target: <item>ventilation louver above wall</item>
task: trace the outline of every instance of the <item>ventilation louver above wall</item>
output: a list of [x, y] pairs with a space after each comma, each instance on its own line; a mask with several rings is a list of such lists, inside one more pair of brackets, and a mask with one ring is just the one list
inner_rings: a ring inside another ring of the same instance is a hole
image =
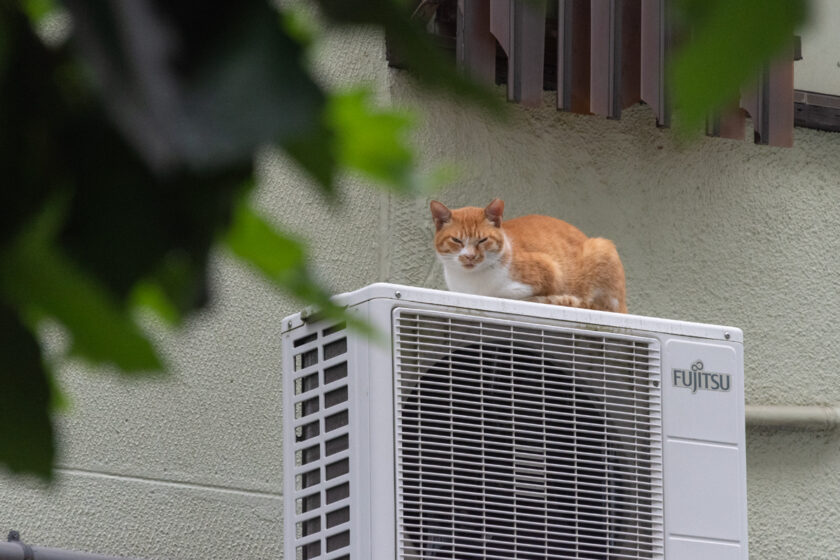
[[[540, 106], [544, 89], [557, 89], [557, 109], [570, 112], [619, 118], [623, 109], [641, 102], [651, 106], [658, 126], [669, 126], [671, 118], [665, 78], [665, 63], [673, 35], [668, 24], [668, 0], [560, 0], [550, 3], [528, 0], [442, 0], [422, 3], [438, 8], [425, 10], [435, 34], [454, 37], [458, 63], [478, 81], [488, 83], [506, 82], [508, 99], [528, 106]], [[751, 116], [755, 143], [790, 147], [793, 142], [794, 110], [793, 55], [766, 66], [755, 86], [743, 89], [741, 97], [730, 109], [708, 119], [707, 135], [741, 140], [745, 139], [746, 115]]]

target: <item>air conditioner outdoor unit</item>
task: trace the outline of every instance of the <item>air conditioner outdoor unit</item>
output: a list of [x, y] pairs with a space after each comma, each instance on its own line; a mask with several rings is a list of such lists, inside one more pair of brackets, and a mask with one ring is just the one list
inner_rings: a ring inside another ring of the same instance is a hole
[[608, 313], [385, 284], [376, 284], [336, 297], [350, 312], [379, 329], [380, 339], [371, 339], [330, 321], [293, 315], [284, 320], [283, 346], [284, 388], [285, 557], [291, 559], [417, 560], [422, 559], [600, 559], [742, 560], [747, 558], [742, 332], [734, 328]]

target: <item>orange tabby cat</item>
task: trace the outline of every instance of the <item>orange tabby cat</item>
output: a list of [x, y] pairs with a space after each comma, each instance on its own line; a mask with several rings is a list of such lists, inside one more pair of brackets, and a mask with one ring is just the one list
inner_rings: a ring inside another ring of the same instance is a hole
[[468, 207], [451, 210], [438, 201], [431, 201], [431, 211], [436, 228], [434, 243], [439, 258], [443, 265], [446, 282], [450, 290], [489, 296], [528, 300], [577, 307], [626, 313], [624, 270], [614, 244], [604, 238], [589, 238], [575, 227], [561, 220], [541, 215], [530, 215], [502, 222], [504, 202], [495, 198], [486, 208]]

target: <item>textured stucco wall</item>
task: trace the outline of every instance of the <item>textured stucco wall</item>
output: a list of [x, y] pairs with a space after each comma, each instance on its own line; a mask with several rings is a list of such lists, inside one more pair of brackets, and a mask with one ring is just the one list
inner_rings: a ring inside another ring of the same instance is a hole
[[835, 0], [810, 0], [810, 21], [802, 33], [802, 49], [803, 59], [796, 64], [795, 88], [804, 90], [840, 96], [840, 42], [837, 38], [840, 27], [840, 3]]
[[[505, 199], [509, 216], [540, 212], [566, 219], [590, 234], [614, 239], [627, 269], [629, 306], [633, 313], [737, 325], [746, 331], [747, 402], [758, 404], [840, 403], [840, 335], [834, 321], [840, 312], [840, 135], [797, 129], [795, 148], [779, 149], [720, 139], [701, 139], [691, 145], [678, 145], [669, 131], [654, 128], [651, 112], [642, 106], [625, 112], [621, 122], [557, 113], [549, 101], [536, 111], [513, 107], [507, 125], [463, 105], [417, 94], [403, 73], [387, 70], [379, 37], [357, 31], [331, 35], [316, 57], [324, 82], [337, 85], [370, 80], [381, 99], [416, 109], [423, 120], [415, 139], [425, 166], [457, 161], [463, 171], [457, 184], [436, 196], [450, 205], [484, 204], [496, 195]], [[222, 253], [215, 260], [213, 282], [215, 305], [175, 335], [151, 326], [175, 368], [165, 381], [121, 382], [73, 363], [62, 369], [61, 382], [73, 401], [72, 411], [61, 419], [62, 449], [58, 483], [48, 491], [29, 481], [0, 479], [0, 531], [17, 528], [30, 543], [157, 559], [225, 557], [277, 558], [281, 555], [280, 319], [299, 308]], [[260, 155], [261, 188], [256, 197], [267, 216], [310, 239], [317, 273], [338, 291], [353, 289], [378, 279], [443, 288], [441, 272], [433, 257], [427, 199], [409, 200], [380, 193], [350, 179], [343, 186], [346, 203], [335, 213], [326, 208], [305, 180], [274, 151]], [[840, 558], [840, 435], [752, 430], [748, 434], [749, 515], [752, 558], [764, 560]]]

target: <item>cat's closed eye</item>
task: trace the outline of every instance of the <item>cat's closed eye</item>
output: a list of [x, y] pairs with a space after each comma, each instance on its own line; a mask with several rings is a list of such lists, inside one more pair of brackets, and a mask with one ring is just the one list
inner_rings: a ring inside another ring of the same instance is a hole
[[486, 236], [485, 238], [481, 238], [477, 243], [479, 245], [488, 241], [488, 238]]
[[463, 244], [464, 244], [462, 240], [454, 237], [450, 237], [450, 240], [458, 244], [463, 246]]

